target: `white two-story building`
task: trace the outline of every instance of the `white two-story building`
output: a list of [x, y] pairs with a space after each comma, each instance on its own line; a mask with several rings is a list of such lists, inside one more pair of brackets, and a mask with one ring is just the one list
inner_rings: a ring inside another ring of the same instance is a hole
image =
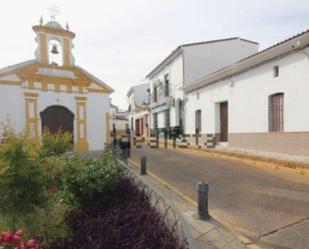
[[183, 133], [185, 121], [184, 120], [184, 94], [182, 88], [189, 85], [192, 82], [204, 76], [212, 73], [220, 69], [238, 61], [257, 52], [258, 50], [258, 43], [236, 37], [232, 38], [195, 43], [182, 45], [178, 47], [165, 59], [147, 75], [150, 85], [150, 99], [151, 123], [152, 135], [167, 128], [176, 134]]
[[186, 111], [185, 130], [186, 134], [194, 134], [196, 129], [200, 129], [202, 135], [213, 135], [217, 142], [232, 148], [307, 156], [309, 156], [309, 62], [309, 30], [292, 37], [271, 47], [246, 58], [220, 70], [213, 72], [202, 78], [184, 85], [184, 91], [186, 95], [185, 113]]
[[149, 136], [149, 124], [150, 120], [149, 109], [149, 83], [143, 83], [130, 88], [127, 94], [127, 98], [129, 106], [128, 110], [129, 118], [129, 125], [132, 135], [147, 137]]

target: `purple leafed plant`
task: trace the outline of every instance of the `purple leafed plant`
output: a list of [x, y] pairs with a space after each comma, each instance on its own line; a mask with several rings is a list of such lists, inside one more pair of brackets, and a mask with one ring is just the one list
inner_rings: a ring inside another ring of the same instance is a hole
[[67, 222], [71, 229], [71, 236], [55, 243], [50, 247], [53, 249], [188, 249], [187, 245], [181, 244], [177, 238], [172, 234], [164, 223], [162, 223], [162, 218], [160, 214], [150, 207], [148, 196], [142, 191], [140, 191], [136, 183], [129, 178], [123, 177], [118, 182], [115, 188], [107, 190], [90, 203], [85, 209], [72, 212], [67, 216]]

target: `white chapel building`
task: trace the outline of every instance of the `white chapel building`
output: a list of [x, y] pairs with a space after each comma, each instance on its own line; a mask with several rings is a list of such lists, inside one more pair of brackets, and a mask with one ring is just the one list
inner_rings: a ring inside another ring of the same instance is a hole
[[84, 152], [90, 150], [103, 150], [109, 131], [109, 95], [114, 90], [99, 79], [80, 67], [76, 66], [72, 52], [73, 44], [75, 33], [69, 30], [68, 24], [65, 29], [57, 21], [50, 21], [44, 25], [41, 18], [39, 25], [33, 26], [33, 30], [36, 34], [37, 48], [34, 59], [10, 66], [0, 70], [0, 122], [9, 119], [17, 132], [26, 131], [34, 140], [39, 141], [43, 130], [47, 127], [52, 133], [60, 130], [58, 129], [72, 133], [76, 151]]

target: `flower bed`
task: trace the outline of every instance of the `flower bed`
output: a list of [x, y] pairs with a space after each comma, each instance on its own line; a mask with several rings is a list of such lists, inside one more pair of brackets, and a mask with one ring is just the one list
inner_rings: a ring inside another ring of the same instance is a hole
[[[98, 160], [82, 157], [77, 154], [65, 155], [66, 151], [71, 149], [71, 134], [60, 134], [53, 135], [44, 132], [42, 144], [35, 143], [24, 134], [15, 134], [12, 130], [7, 130], [5, 143], [0, 147], [0, 232], [4, 232], [0, 237], [0, 247], [25, 249], [32, 248], [49, 248], [53, 249], [68, 248], [77, 248], [136, 249], [183, 249], [187, 248], [186, 243], [179, 240], [175, 234], [169, 230], [162, 217], [150, 204], [150, 198], [136, 182], [124, 174], [124, 168], [120, 166], [116, 158], [109, 152], [103, 152]], [[21, 228], [25, 233], [22, 240], [12, 233], [3, 231], [15, 231]]]
[[184, 249], [188, 247], [180, 243], [173, 235], [162, 221], [162, 216], [152, 208], [149, 203], [148, 196], [140, 190], [134, 181], [127, 177], [121, 177], [116, 185], [114, 189], [103, 192], [93, 201], [88, 203], [87, 207], [81, 210], [77, 210], [70, 213], [67, 217], [67, 222], [72, 232], [72, 235], [55, 243], [50, 247], [53, 249], [67, 249], [71, 248], [82, 249], [104, 248], [113, 249], [164, 249]]

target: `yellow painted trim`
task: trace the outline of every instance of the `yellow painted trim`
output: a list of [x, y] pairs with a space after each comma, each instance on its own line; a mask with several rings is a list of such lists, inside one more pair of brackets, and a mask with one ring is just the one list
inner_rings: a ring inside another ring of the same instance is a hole
[[87, 97], [85, 96], [77, 96], [74, 98], [78, 101], [87, 101]]
[[34, 90], [34, 81], [30, 80], [32, 81], [28, 81], [28, 89], [33, 90]]
[[40, 52], [40, 63], [44, 64], [48, 64], [49, 63], [48, 52], [47, 36], [48, 35], [40, 33], [42, 34], [39, 35]]
[[[37, 89], [34, 84], [35, 81], [41, 83], [41, 89], [38, 90], [49, 91], [47, 84], [59, 84], [67, 86], [67, 92], [69, 93], [73, 92], [72, 89], [73, 85], [78, 87], [78, 92], [81, 93], [87, 92], [94, 93], [104, 93], [108, 94], [113, 92], [98, 82], [96, 82], [90, 78], [77, 68], [73, 67], [60, 67], [49, 65], [45, 65], [41, 67], [48, 68], [54, 68], [60, 70], [68, 70], [73, 71], [78, 78], [77, 79], [73, 79], [61, 77], [53, 77], [46, 75], [38, 75], [39, 65], [38, 63], [34, 63], [21, 68], [7, 73], [8, 75], [13, 73], [20, 77], [23, 81], [1, 81], [0, 79], [0, 84], [6, 84], [10, 83], [12, 85], [22, 85], [24, 80], [29, 82], [28, 88], [32, 90]], [[88, 88], [91, 83], [96, 83], [101, 89]], [[58, 91], [60, 87], [53, 87]], [[0, 76], [6, 76], [4, 74]]]
[[80, 86], [87, 86], [91, 83], [88, 81], [77, 79], [73, 79], [58, 77], [52, 77], [43, 75], [33, 74], [21, 74], [20, 76], [24, 79], [29, 81], [32, 80], [40, 82], [54, 83], [67, 84], [74, 84]]
[[[87, 106], [85, 101], [86, 101], [85, 97], [76, 97], [77, 112], [77, 117], [76, 121], [77, 125], [77, 136], [76, 151], [79, 152], [87, 152], [89, 149], [89, 147], [87, 139]], [[82, 123], [83, 125], [83, 132], [84, 136], [82, 138], [81, 136], [81, 132], [80, 127]], [[79, 115], [81, 114], [80, 112], [81, 106], [84, 110], [84, 113], [83, 111], [84, 116], [82, 117]], [[77, 98], [82, 98], [82, 102], [79, 100], [77, 100]]]
[[44, 91], [48, 91], [48, 83], [44, 82], [43, 84], [41, 81], [41, 90]]
[[32, 29], [37, 33], [45, 33], [52, 34], [65, 37], [72, 39], [75, 37], [75, 33], [74, 33], [70, 31], [58, 29], [48, 27], [44, 26], [33, 26]]
[[100, 89], [88, 88], [88, 92], [91, 93], [103, 93], [107, 94], [111, 93], [111, 91], [107, 89]]
[[[30, 94], [29, 93], [25, 93], [25, 107], [26, 119], [26, 135], [27, 133], [30, 137], [30, 131], [32, 124], [34, 127], [34, 132], [33, 137], [31, 137], [34, 141], [38, 143], [39, 141], [38, 122], [39, 118], [38, 120], [37, 102], [37, 99], [32, 98], [28, 98], [28, 97], [26, 94]], [[29, 112], [30, 104], [33, 103], [34, 107], [34, 117], [30, 117], [30, 110]], [[32, 97], [31, 95], [30, 97]]]
[[78, 86], [78, 93], [83, 93], [83, 87], [82, 86]]
[[60, 92], [61, 88], [60, 90], [61, 86], [60, 84], [53, 84], [55, 85], [54, 90], [55, 88], [55, 92]]
[[67, 93], [72, 93], [73, 92], [72, 85], [73, 84], [68, 84], [66, 85], [67, 87]]
[[38, 96], [38, 94], [37, 93], [29, 92], [24, 92], [25, 97], [37, 98]]
[[0, 85], [6, 85], [17, 86], [21, 86], [23, 82], [21, 81], [14, 81], [0, 80]]
[[76, 144], [76, 148], [75, 148], [77, 152], [88, 152], [89, 150], [89, 145], [87, 140], [85, 139], [78, 139]]
[[63, 56], [64, 57], [63, 60], [63, 65], [64, 67], [68, 67], [71, 66], [70, 58], [71, 52], [71, 48], [70, 44], [72, 42], [68, 39], [64, 39], [64, 43]]

